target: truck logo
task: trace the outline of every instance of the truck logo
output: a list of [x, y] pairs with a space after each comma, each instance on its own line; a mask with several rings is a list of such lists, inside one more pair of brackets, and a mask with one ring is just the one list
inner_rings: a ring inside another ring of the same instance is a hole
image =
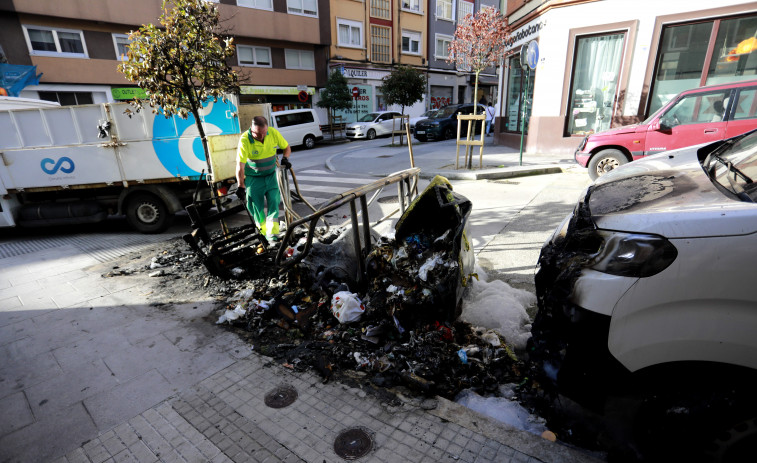
[[[57, 162], [50, 158], [46, 158], [42, 159], [41, 164], [41, 169], [46, 173], [50, 175], [56, 174], [59, 170], [67, 174], [69, 174], [73, 172], [75, 168], [74, 162], [68, 157], [64, 157], [59, 158]], [[52, 168], [47, 167], [52, 164], [54, 164]], [[67, 167], [62, 165], [67, 162]]]

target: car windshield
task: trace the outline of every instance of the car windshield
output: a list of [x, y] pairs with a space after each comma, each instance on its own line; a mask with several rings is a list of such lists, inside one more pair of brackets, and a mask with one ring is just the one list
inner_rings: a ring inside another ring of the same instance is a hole
[[436, 110], [430, 110], [423, 113], [422, 117], [426, 117], [430, 118], [434, 117], [433, 115], [438, 111]]
[[711, 180], [719, 184], [736, 195], [741, 201], [757, 202], [757, 184], [752, 180], [757, 178], [757, 130], [744, 136], [728, 140], [720, 147], [707, 156], [703, 162], [703, 166]]
[[446, 118], [452, 116], [455, 112], [457, 108], [458, 107], [445, 107], [438, 110], [437, 111], [433, 116], [430, 116], [430, 118]]
[[359, 119], [358, 118], [358, 122], [373, 122], [379, 115], [379, 113], [369, 113]]

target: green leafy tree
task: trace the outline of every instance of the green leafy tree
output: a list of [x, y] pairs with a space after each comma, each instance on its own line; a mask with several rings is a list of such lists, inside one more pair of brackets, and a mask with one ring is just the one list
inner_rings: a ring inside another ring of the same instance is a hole
[[421, 71], [411, 67], [399, 65], [388, 75], [382, 79], [383, 84], [379, 87], [387, 105], [400, 105], [402, 115], [406, 106], [411, 106], [417, 102], [421, 101], [426, 91], [426, 78]]
[[[149, 104], [154, 114], [162, 114], [167, 118], [176, 115], [186, 119], [190, 113], [194, 116], [210, 172], [209, 152], [205, 133], [201, 122], [200, 113], [203, 102], [210, 98], [216, 101], [220, 98], [225, 101], [225, 94], [239, 91], [238, 78], [226, 60], [234, 56], [233, 38], [222, 36], [219, 31], [220, 15], [214, 3], [203, 0], [163, 0], [160, 27], [153, 24], [143, 25], [139, 30], [130, 32], [130, 43], [126, 61], [119, 65], [118, 69], [130, 81], [135, 83], [146, 92]], [[143, 100], [134, 100], [137, 110], [142, 110]], [[168, 8], [169, 3], [173, 5], [172, 9]]]
[[[320, 100], [315, 104], [319, 107], [327, 109], [329, 124], [333, 124], [334, 111], [339, 109], [346, 110], [352, 108], [352, 96], [345, 76], [339, 70], [334, 70], [329, 76], [325, 88], [321, 91]], [[333, 127], [332, 129], [332, 139], [333, 137]]]

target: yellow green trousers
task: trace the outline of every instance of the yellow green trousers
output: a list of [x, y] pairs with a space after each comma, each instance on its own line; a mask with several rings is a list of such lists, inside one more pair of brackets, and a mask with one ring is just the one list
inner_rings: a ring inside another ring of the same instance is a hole
[[246, 200], [246, 206], [260, 232], [268, 238], [279, 234], [279, 211], [280, 195], [275, 171], [271, 174], [263, 176], [245, 176]]

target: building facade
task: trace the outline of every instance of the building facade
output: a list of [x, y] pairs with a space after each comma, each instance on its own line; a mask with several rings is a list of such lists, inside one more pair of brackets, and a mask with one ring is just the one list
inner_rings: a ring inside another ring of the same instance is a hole
[[[522, 129], [526, 138], [526, 152], [571, 155], [585, 135], [624, 125], [643, 121], [681, 91], [705, 85], [757, 78], [757, 2], [741, 0], [721, 0], [716, 3], [706, 0], [679, 0], [663, 2], [652, 0], [516, 0], [506, 2], [505, 13], [513, 30], [500, 76], [500, 109], [495, 126], [497, 142], [510, 146], [518, 146]], [[539, 57], [535, 70], [523, 70], [520, 64], [520, 45], [534, 40], [538, 43]]]
[[[125, 56], [128, 45], [128, 33], [147, 23], [157, 23], [161, 12], [161, 2], [156, 0], [102, 0], [95, 2], [84, 0], [59, 0], [52, 2], [29, 0], [0, 0], [0, 47], [8, 64], [35, 65], [42, 75], [39, 85], [27, 86], [19, 96], [52, 100], [65, 104], [97, 103], [131, 98], [138, 90], [117, 71], [117, 65]], [[325, 85], [328, 50], [330, 6], [328, 0], [220, 0], [219, 7], [223, 29], [235, 37], [237, 48], [233, 64], [240, 77], [242, 103], [270, 102], [275, 110], [312, 106], [316, 87]], [[298, 93], [306, 91], [307, 99]]]

